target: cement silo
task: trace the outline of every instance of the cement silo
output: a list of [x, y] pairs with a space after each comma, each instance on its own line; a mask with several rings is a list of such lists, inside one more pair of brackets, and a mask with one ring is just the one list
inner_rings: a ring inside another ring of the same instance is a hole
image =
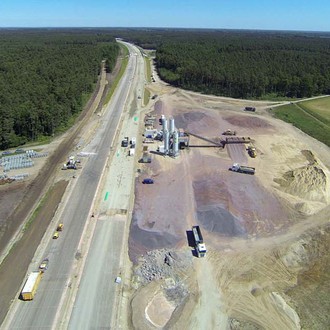
[[173, 151], [172, 155], [175, 157], [179, 155], [179, 137], [178, 132], [176, 129], [173, 134]]
[[168, 129], [168, 125], [166, 117], [164, 117], [166, 116], [162, 117], [162, 127], [164, 133], [166, 129], [167, 131]]
[[164, 138], [163, 142], [164, 140], [164, 154], [168, 154], [169, 153], [169, 149], [170, 135], [168, 130], [166, 130], [168, 129], [164, 130], [164, 135], [163, 140]]
[[173, 134], [175, 129], [175, 124], [174, 119], [175, 118], [171, 117], [169, 119], [169, 132], [171, 136]]

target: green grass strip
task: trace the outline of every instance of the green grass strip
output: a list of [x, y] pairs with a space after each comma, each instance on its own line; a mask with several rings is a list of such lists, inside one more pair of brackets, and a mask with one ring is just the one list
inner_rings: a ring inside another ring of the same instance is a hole
[[128, 48], [124, 45], [123, 44], [119, 44], [120, 48], [121, 47], [123, 55], [123, 58], [119, 72], [110, 88], [108, 93], [105, 99], [105, 104], [107, 104], [110, 100], [124, 73], [126, 69], [128, 63], [129, 57], [128, 58], [129, 52]]
[[148, 57], [144, 56], [145, 62], [146, 72], [145, 70], [146, 74], [146, 79], [149, 84], [151, 81], [151, 74], [152, 76], [151, 67], [151, 59]]
[[322, 142], [328, 146], [330, 146], [330, 130], [328, 125], [324, 121], [322, 121], [315, 116], [315, 113], [312, 115], [300, 108], [300, 107], [293, 104], [289, 104], [291, 105], [286, 105], [273, 109], [274, 116], [278, 118], [289, 123], [298, 128], [307, 134]]
[[150, 96], [150, 92], [146, 87], [144, 90], [144, 106], [147, 106], [148, 102], [149, 104]]

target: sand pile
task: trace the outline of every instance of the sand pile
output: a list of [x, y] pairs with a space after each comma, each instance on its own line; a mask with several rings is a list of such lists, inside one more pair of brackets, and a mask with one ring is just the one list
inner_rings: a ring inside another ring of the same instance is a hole
[[291, 171], [286, 172], [281, 179], [275, 179], [274, 181], [280, 184], [282, 190], [287, 193], [305, 200], [324, 203], [328, 203], [330, 199], [330, 187], [328, 171], [324, 168], [311, 152], [307, 150], [302, 151], [309, 163], [307, 166], [304, 166]]

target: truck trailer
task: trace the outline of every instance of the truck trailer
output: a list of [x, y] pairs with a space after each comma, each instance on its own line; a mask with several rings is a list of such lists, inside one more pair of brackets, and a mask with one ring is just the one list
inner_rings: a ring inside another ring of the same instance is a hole
[[238, 163], [234, 163], [230, 169], [229, 170], [236, 172], [248, 174], [254, 175], [255, 173], [255, 168], [253, 167], [239, 165]]
[[203, 241], [203, 239], [200, 228], [199, 226], [193, 226], [192, 229], [193, 234], [195, 243], [195, 250], [198, 257], [204, 257], [206, 253], [206, 247]]
[[21, 296], [24, 301], [31, 300], [33, 300], [34, 297], [39, 284], [41, 279], [42, 273], [41, 271], [35, 271], [30, 273], [26, 282], [21, 292]]

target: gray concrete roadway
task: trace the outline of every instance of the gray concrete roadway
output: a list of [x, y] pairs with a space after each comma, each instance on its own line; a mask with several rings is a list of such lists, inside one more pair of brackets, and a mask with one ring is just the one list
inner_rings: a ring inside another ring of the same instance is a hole
[[[128, 156], [128, 148], [121, 148], [118, 144], [115, 148], [115, 152], [108, 170], [103, 179], [103, 186], [100, 190], [99, 202], [97, 206], [97, 221], [87, 258], [69, 323], [69, 329], [119, 329], [123, 326], [118, 318], [118, 310], [120, 303], [120, 289], [123, 284], [115, 284], [115, 276], [122, 276], [124, 282], [124, 270], [122, 254], [126, 252], [128, 227], [131, 215], [130, 210], [134, 185], [136, 157]], [[125, 136], [138, 137], [139, 107], [135, 105], [137, 96], [133, 93], [128, 101], [130, 106], [124, 114], [121, 130], [119, 135], [120, 140]], [[144, 60], [138, 50], [131, 50], [136, 54], [137, 64], [135, 77], [132, 83], [133, 90], [139, 93], [144, 87], [145, 78], [144, 67]], [[137, 139], [137, 149], [141, 149], [140, 138]]]
[[[96, 154], [90, 157], [86, 163], [74, 186], [61, 215], [65, 228], [58, 240], [50, 240], [44, 252], [50, 259], [49, 267], [42, 279], [34, 300], [29, 302], [15, 301], [1, 328], [6, 329], [42, 329], [55, 328], [62, 317], [58, 313], [63, 303], [62, 297], [71, 286], [72, 282], [77, 275], [73, 273], [73, 266], [76, 260], [80, 258], [78, 248], [86, 222], [90, 217], [91, 209], [101, 175], [109, 154], [111, 144], [113, 143], [120, 117], [126, 103], [128, 95], [131, 91], [131, 83], [135, 74], [136, 66], [136, 56], [130, 56], [127, 69], [103, 117], [103, 123], [95, 136], [94, 142], [90, 144], [89, 149]], [[108, 232], [100, 225], [95, 232], [104, 235]], [[107, 230], [116, 231], [116, 224]], [[99, 249], [98, 245], [92, 248]], [[120, 220], [117, 224], [120, 227]], [[104, 248], [107, 249], [106, 242]]]

